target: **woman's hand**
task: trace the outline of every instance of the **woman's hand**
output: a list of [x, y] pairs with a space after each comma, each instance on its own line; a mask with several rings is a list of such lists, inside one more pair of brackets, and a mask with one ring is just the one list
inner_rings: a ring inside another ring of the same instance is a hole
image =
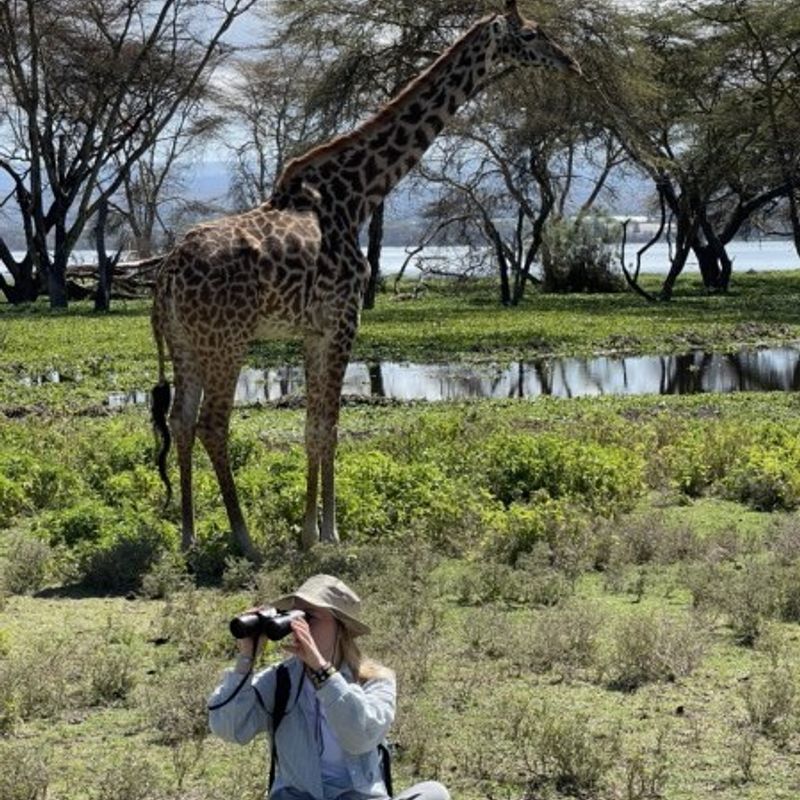
[[311, 633], [308, 623], [304, 620], [294, 620], [291, 625], [293, 634], [292, 641], [286, 645], [286, 649], [297, 657], [313, 671], [319, 670], [328, 662], [321, 654]]

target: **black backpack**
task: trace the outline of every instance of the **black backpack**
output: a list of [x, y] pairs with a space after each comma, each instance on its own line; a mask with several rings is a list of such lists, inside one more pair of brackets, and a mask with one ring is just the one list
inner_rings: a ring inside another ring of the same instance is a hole
[[[274, 709], [272, 714], [273, 724], [270, 768], [268, 786], [268, 792], [271, 791], [274, 782], [277, 757], [276, 744], [276, 732], [285, 714], [291, 689], [291, 685], [289, 671], [286, 665], [282, 664], [277, 669]], [[390, 753], [385, 744], [379, 744], [378, 748], [383, 778], [388, 795], [393, 796]], [[263, 701], [256, 691], [257, 696], [263, 707]]]

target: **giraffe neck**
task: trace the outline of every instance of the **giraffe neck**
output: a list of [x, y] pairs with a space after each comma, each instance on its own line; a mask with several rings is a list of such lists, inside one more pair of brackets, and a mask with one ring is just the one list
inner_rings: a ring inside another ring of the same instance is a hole
[[461, 105], [479, 89], [486, 77], [495, 55], [494, 39], [489, 26], [496, 17], [492, 16], [479, 21], [378, 113], [353, 131], [318, 147], [289, 163], [277, 182], [274, 197], [304, 192], [309, 185], [320, 193], [322, 210], [330, 210], [353, 229], [359, 229], [378, 204], [420, 160], [435, 138]]

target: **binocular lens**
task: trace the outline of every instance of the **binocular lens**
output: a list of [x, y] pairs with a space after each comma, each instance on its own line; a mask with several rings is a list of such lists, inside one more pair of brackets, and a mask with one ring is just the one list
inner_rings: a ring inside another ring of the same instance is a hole
[[305, 619], [307, 615], [304, 611], [295, 609], [281, 613], [267, 613], [260, 611], [248, 612], [238, 616], [231, 620], [229, 626], [232, 635], [238, 639], [256, 637], [262, 635], [273, 641], [278, 641], [291, 633], [291, 623], [298, 619]]

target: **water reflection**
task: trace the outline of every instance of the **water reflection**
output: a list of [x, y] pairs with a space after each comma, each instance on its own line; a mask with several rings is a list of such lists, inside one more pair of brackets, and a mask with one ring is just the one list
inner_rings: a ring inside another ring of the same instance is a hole
[[[693, 353], [671, 356], [607, 357], [550, 359], [514, 363], [507, 367], [449, 364], [353, 363], [347, 368], [343, 390], [344, 395], [411, 400], [443, 401], [473, 398], [529, 398], [542, 395], [568, 398], [587, 396], [611, 395], [722, 393], [738, 391], [788, 391], [800, 388], [800, 350], [789, 347], [729, 354]], [[240, 405], [255, 405], [303, 393], [303, 370], [299, 366], [267, 370], [245, 369], [237, 386], [235, 402]]]
[[[545, 359], [513, 363], [507, 367], [457, 364], [419, 364], [390, 362], [352, 363], [346, 372], [342, 394], [356, 397], [407, 400], [448, 401], [473, 398], [530, 398], [542, 395], [567, 398], [604, 395], [681, 394], [800, 390], [800, 347], [783, 347], [726, 354], [698, 352], [667, 356], [608, 357]], [[235, 404], [242, 406], [258, 405], [304, 394], [304, 372], [302, 367], [288, 365], [270, 369], [242, 369], [235, 393]], [[20, 376], [20, 383], [30, 387], [67, 381], [82, 381], [81, 375], [68, 376], [52, 368], [45, 373]], [[105, 404], [112, 408], [148, 403], [149, 393], [142, 390], [109, 393]]]

